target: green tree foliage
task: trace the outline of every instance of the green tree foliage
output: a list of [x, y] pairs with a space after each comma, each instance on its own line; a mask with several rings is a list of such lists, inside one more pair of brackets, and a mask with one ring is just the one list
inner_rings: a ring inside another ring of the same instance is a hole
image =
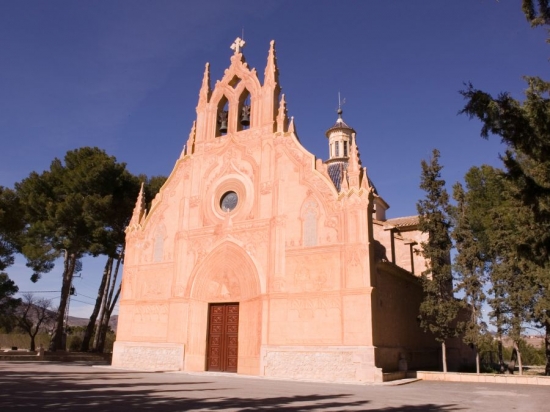
[[[503, 158], [508, 178], [512, 184], [511, 194], [524, 207], [515, 207], [519, 212], [515, 218], [522, 223], [517, 225], [517, 231], [509, 241], [514, 243], [510, 248], [525, 261], [508, 270], [516, 271], [516, 281], [524, 285], [533, 284], [537, 289], [532, 307], [532, 316], [545, 328], [546, 374], [550, 376], [550, 83], [538, 77], [525, 76], [527, 87], [523, 101], [512, 98], [509, 93], [504, 92], [495, 97], [469, 84], [461, 93], [467, 101], [461, 112], [472, 118], [478, 118], [482, 123], [481, 134], [485, 139], [490, 135], [498, 135], [509, 148]], [[528, 21], [534, 26], [550, 26], [550, 9], [548, 0], [522, 0], [522, 9]], [[519, 280], [518, 274], [527, 275]]]
[[[101, 240], [98, 244], [95, 252], [108, 257], [106, 262], [93, 311], [90, 318], [86, 331], [82, 337], [80, 351], [88, 351], [90, 348], [90, 342], [94, 332], [96, 323], [99, 315], [99, 323], [102, 323], [104, 316], [105, 301], [110, 296], [113, 300], [113, 295], [112, 290], [115, 286], [119, 269], [124, 253], [125, 229], [130, 220], [136, 197], [139, 190], [139, 182], [136, 177], [126, 172], [120, 179], [120, 184], [112, 195], [112, 206], [104, 215], [105, 222], [108, 229], [102, 232], [103, 236]], [[113, 276], [113, 262], [116, 261], [116, 270]], [[96, 338], [100, 335], [96, 333]]]
[[34, 172], [16, 186], [22, 214], [27, 224], [22, 239], [22, 251], [28, 261], [27, 265], [33, 269], [32, 281], [37, 281], [41, 275], [52, 270], [56, 257], [63, 256], [63, 269], [61, 294], [55, 329], [50, 346], [51, 350], [62, 349], [63, 322], [72, 280], [80, 259], [87, 254], [96, 255], [112, 249], [115, 228], [111, 216], [120, 205], [122, 194], [128, 192], [125, 187], [130, 179], [124, 164], [97, 148], [86, 147], [67, 152], [63, 162], [55, 158], [49, 169], [41, 174]]
[[[166, 180], [165, 176], [155, 176], [149, 179], [143, 174], [124, 185], [125, 190], [121, 192], [121, 198], [118, 203], [119, 207], [111, 215], [112, 239], [114, 243], [109, 243], [110, 247], [103, 252], [107, 258], [94, 309], [87, 327], [82, 339], [80, 350], [85, 351], [91, 350], [100, 352], [104, 350], [110, 319], [121, 292], [120, 285], [116, 288], [120, 267], [124, 256], [125, 230], [131, 218], [133, 208], [134, 208], [139, 188], [139, 181], [143, 182], [146, 199], [151, 201], [158, 192]], [[89, 344], [96, 330], [91, 349]]]
[[0, 271], [4, 270], [14, 263], [14, 254], [19, 251], [19, 237], [24, 227], [24, 222], [19, 211], [19, 204], [17, 196], [13, 190], [0, 186]]
[[[144, 189], [146, 201], [146, 206], [149, 211], [151, 208], [151, 204], [156, 195], [159, 193], [161, 188], [167, 180], [167, 176], [153, 176], [149, 178], [144, 175], [138, 175], [139, 181], [144, 183]], [[135, 204], [135, 197], [133, 200]]]
[[463, 186], [457, 182], [453, 188], [453, 197], [458, 204], [453, 209], [454, 229], [452, 233], [457, 253], [455, 257], [454, 268], [456, 283], [455, 291], [464, 293], [463, 301], [466, 309], [470, 316], [463, 326], [464, 330], [463, 341], [471, 345], [476, 349], [476, 372], [480, 374], [480, 349], [487, 342], [487, 326], [483, 319], [482, 306], [486, 298], [484, 291], [485, 280], [485, 263], [482, 250], [479, 242], [472, 227], [472, 220], [476, 218], [472, 216], [468, 198], [470, 193], [465, 192]]
[[422, 273], [422, 282], [424, 293], [424, 298], [421, 304], [419, 318], [421, 327], [431, 332], [442, 345], [442, 361], [445, 373], [447, 370], [445, 341], [458, 335], [457, 318], [461, 303], [453, 297], [452, 275], [450, 257], [452, 242], [450, 236], [451, 223], [450, 219], [451, 209], [449, 202], [449, 197], [445, 188], [445, 182], [441, 177], [442, 167], [439, 163], [440, 152], [434, 149], [430, 162], [422, 161], [422, 170], [420, 188], [426, 192], [426, 197], [417, 203], [420, 230], [428, 235], [427, 241], [421, 243], [423, 256], [427, 259], [428, 265], [427, 270]]
[[13, 297], [19, 289], [6, 273], [0, 271], [0, 329], [4, 329], [5, 331], [9, 332], [13, 329], [15, 320], [14, 315], [15, 315], [15, 311], [21, 302], [21, 300]]
[[[491, 134], [499, 135], [509, 148], [503, 158], [508, 178], [512, 185], [509, 191], [511, 195], [509, 216], [500, 215], [494, 221], [496, 230], [500, 230], [502, 238], [501, 245], [508, 253], [510, 262], [515, 254], [523, 259], [522, 263], [505, 269], [516, 274], [510, 277], [525, 286], [531, 283], [537, 286], [536, 300], [533, 304], [533, 316], [546, 330], [547, 365], [545, 374], [550, 375], [550, 137], [550, 83], [534, 77], [525, 77], [528, 85], [523, 102], [519, 102], [506, 93], [494, 97], [469, 85], [462, 93], [468, 101], [462, 112], [483, 122], [481, 135], [486, 138]], [[513, 219], [518, 223], [513, 232], [506, 228], [506, 219]], [[536, 264], [538, 268], [534, 270], [531, 264]], [[525, 276], [518, 278], [520, 273]]]
[[14, 325], [14, 312], [21, 300], [13, 297], [19, 289], [4, 270], [14, 263], [14, 254], [19, 251], [19, 237], [24, 227], [24, 223], [18, 210], [19, 205], [17, 196], [13, 190], [0, 186], [0, 328], [10, 332]]
[[[521, 373], [521, 353], [519, 345], [524, 323], [531, 320], [534, 298], [537, 292], [537, 288], [533, 280], [533, 264], [521, 254], [522, 230], [532, 220], [531, 211], [515, 197], [515, 185], [509, 180], [505, 172], [486, 165], [471, 168], [465, 176], [467, 191], [465, 198], [471, 224], [471, 237], [476, 240], [476, 246], [479, 250], [479, 258], [485, 262], [485, 274], [491, 286], [488, 302], [492, 309], [491, 318], [497, 330], [497, 337], [500, 342], [504, 335], [508, 335], [516, 346]], [[502, 372], [505, 368], [502, 356], [502, 347], [499, 346], [499, 360]], [[480, 273], [480, 279], [484, 276]]]
[[531, 24], [533, 26], [546, 25], [550, 24], [550, 8], [548, 0], [537, 0], [536, 2], [533, 0], [522, 0], [522, 9], [527, 19]]

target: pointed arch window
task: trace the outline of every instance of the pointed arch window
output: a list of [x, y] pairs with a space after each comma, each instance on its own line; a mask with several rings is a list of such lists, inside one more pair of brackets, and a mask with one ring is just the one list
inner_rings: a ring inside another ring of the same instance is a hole
[[245, 88], [241, 94], [239, 98], [238, 111], [237, 127], [237, 131], [246, 130], [250, 128], [251, 118], [251, 96], [249, 91]]
[[228, 99], [223, 95], [218, 104], [218, 107], [216, 119], [216, 137], [218, 137], [227, 134], [228, 129], [228, 125], [229, 119], [228, 120], [229, 108]]

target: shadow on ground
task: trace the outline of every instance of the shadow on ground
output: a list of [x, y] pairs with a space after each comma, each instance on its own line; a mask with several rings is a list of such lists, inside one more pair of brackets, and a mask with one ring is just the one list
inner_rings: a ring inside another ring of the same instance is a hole
[[258, 396], [251, 390], [250, 396], [242, 397], [221, 396], [221, 394], [243, 389], [231, 388], [226, 380], [222, 385], [201, 376], [200, 381], [188, 382], [174, 382], [174, 378], [151, 373], [120, 371], [105, 372], [91, 367], [89, 372], [59, 371], [47, 372], [42, 368], [38, 371], [30, 369], [25, 371], [3, 370], [0, 374], [0, 410], [4, 412], [16, 410], [25, 411], [47, 410], [83, 412], [121, 410], [167, 412], [198, 410], [273, 411], [318, 411], [373, 410], [397, 412], [402, 411], [455, 411], [464, 410], [453, 404], [443, 405], [426, 404], [420, 405], [407, 405], [375, 409], [369, 408], [369, 400], [352, 400], [350, 394], [341, 393], [328, 395]]

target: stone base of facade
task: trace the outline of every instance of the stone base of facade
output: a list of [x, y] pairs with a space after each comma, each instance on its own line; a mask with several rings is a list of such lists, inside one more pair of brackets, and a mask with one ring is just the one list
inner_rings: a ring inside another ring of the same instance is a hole
[[382, 369], [376, 367], [374, 361], [374, 347], [362, 346], [270, 346], [264, 345], [261, 349], [261, 370], [260, 374], [264, 376], [294, 379], [302, 379], [329, 382], [383, 382]]
[[166, 343], [134, 342], [124, 342], [116, 341], [114, 344], [112, 362], [112, 366], [120, 368], [153, 371], [172, 371], [183, 370], [184, 360], [184, 344]]

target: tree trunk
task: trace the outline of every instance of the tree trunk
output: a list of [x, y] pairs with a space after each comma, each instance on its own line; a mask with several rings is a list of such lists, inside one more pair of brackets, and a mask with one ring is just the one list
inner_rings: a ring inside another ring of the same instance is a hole
[[546, 361], [545, 376], [550, 376], [550, 321], [546, 321], [544, 324], [545, 328], [545, 341], [544, 339], [545, 349]]
[[499, 369], [499, 373], [503, 374], [506, 370], [506, 367], [503, 358], [502, 336], [500, 332], [499, 331], [498, 334], [497, 349], [498, 353]]
[[103, 353], [106, 340], [106, 336], [108, 329], [109, 321], [121, 291], [121, 285], [119, 285], [119, 287], [116, 293], [112, 303], [104, 318], [104, 322], [100, 339], [100, 351]]
[[98, 352], [103, 352], [105, 346], [106, 336], [110, 319], [112, 312], [120, 294], [121, 288], [121, 284], [119, 287], [113, 299], [113, 294], [121, 263], [123, 259], [124, 253], [124, 245], [118, 257], [114, 273], [112, 277], [110, 290], [105, 305], [106, 311], [104, 311], [103, 316], [99, 325], [98, 330], [99, 337], [97, 346], [96, 347]]
[[516, 352], [516, 358], [518, 366], [518, 369], [519, 375], [523, 375], [522, 364], [521, 353], [520, 351], [518, 342], [514, 341], [513, 346]]
[[64, 269], [62, 277], [62, 286], [59, 306], [56, 319], [54, 331], [49, 347], [50, 351], [64, 350], [67, 348], [63, 345], [66, 343], [63, 338], [65, 331], [65, 326], [64, 322], [68, 299], [70, 295], [70, 291], [76, 262], [76, 257], [74, 253], [69, 254], [69, 252], [65, 251], [64, 262]]
[[479, 352], [477, 346], [474, 347], [474, 348], [476, 356], [476, 374], [480, 374], [480, 357]]
[[441, 341], [442, 358], [443, 368], [443, 372], [446, 373], [447, 371], [447, 367], [446, 350], [446, 346], [444, 340], [442, 343]]
[[99, 342], [101, 330], [101, 327], [106, 310], [108, 293], [112, 271], [112, 257], [108, 257], [110, 262], [105, 281], [103, 294], [98, 318], [96, 332], [94, 336], [93, 344], [92, 349], [95, 353], [99, 351]]
[[95, 328], [96, 322], [101, 306], [102, 301], [105, 293], [105, 287], [107, 278], [107, 274], [111, 272], [112, 266], [112, 258], [108, 258], [105, 266], [101, 283], [98, 290], [98, 295], [95, 304], [94, 309], [88, 323], [83, 339], [81, 346], [81, 351], [86, 353], [89, 349], [90, 341], [94, 333], [94, 327], [97, 333], [99, 327]]
[[43, 322], [47, 315], [47, 307], [39, 308], [35, 305], [35, 314], [37, 321], [33, 331], [32, 324], [29, 330], [30, 342], [30, 351], [35, 351], [36, 347], [35, 342], [35, 338], [38, 333]]

